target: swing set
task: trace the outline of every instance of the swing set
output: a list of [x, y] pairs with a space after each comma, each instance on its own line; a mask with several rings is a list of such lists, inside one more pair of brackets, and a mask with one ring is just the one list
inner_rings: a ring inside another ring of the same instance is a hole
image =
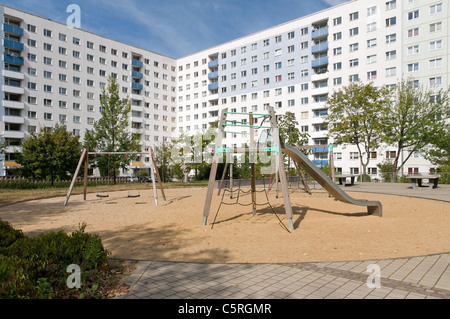
[[[128, 155], [150, 155], [151, 161], [151, 168], [150, 170], [153, 187], [155, 201], [155, 205], [158, 206], [158, 197], [156, 185], [156, 180], [155, 175], [156, 175], [161, 193], [164, 201], [166, 201], [166, 198], [162, 182], [159, 173], [156, 162], [154, 158], [153, 151], [151, 147], [149, 153], [127, 152], [94, 152], [90, 153], [87, 148], [83, 148], [80, 158], [79, 162], [76, 169], [69, 189], [65, 201], [64, 206], [67, 206], [75, 184], [82, 166], [84, 162], [84, 179], [83, 200], [86, 201], [87, 197], [87, 190], [89, 158], [90, 155], [94, 155], [95, 157], [104, 155], [108, 155], [108, 172], [109, 170], [109, 163], [111, 155], [124, 155], [128, 157]], [[128, 198], [136, 198], [140, 197], [140, 189], [137, 194], [132, 195], [129, 189], [128, 192]], [[99, 198], [109, 198], [109, 192], [102, 194], [98, 192], [96, 196]]]

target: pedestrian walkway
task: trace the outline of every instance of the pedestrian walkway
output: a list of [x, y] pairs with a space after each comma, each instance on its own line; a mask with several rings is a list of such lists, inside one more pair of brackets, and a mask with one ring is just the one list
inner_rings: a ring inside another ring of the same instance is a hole
[[[404, 258], [375, 260], [284, 264], [215, 264], [145, 261], [139, 262], [137, 268], [125, 283], [130, 286], [129, 293], [121, 295], [118, 299], [450, 299], [450, 251], [440, 254]], [[436, 189], [412, 189], [405, 184], [360, 183], [350, 187], [346, 187], [346, 191], [372, 192], [425, 198], [429, 199], [450, 201], [450, 185], [444, 185]]]

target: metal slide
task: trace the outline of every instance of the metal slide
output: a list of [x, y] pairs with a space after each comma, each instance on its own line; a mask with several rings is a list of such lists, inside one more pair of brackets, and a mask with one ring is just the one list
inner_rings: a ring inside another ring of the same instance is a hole
[[352, 198], [345, 192], [321, 170], [316, 165], [310, 161], [306, 155], [301, 152], [298, 148], [285, 144], [282, 147], [282, 151], [290, 157], [323, 187], [327, 190], [329, 194], [339, 201], [350, 204], [367, 207], [368, 213], [370, 215], [382, 216], [382, 204], [378, 201], [372, 201], [356, 199]]

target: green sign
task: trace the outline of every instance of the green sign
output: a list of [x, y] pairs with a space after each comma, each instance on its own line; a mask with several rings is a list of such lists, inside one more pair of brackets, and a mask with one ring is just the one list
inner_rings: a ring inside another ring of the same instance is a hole
[[333, 151], [333, 150], [335, 146], [334, 144], [329, 144], [331, 145], [328, 145], [329, 150], [332, 151]]

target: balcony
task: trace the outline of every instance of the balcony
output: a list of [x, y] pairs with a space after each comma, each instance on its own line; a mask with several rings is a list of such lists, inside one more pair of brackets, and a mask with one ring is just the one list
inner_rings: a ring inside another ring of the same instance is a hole
[[13, 26], [6, 24], [4, 24], [4, 31], [15, 35], [23, 36], [24, 31], [23, 30], [22, 28]]
[[19, 57], [15, 57], [10, 55], [5, 54], [4, 57], [4, 62], [13, 64], [24, 65], [24, 59]]
[[3, 70], [3, 76], [9, 78], [19, 80], [24, 80], [25, 78], [24, 74], [20, 72], [16, 72], [7, 70]]
[[217, 60], [215, 60], [210, 62], [209, 61], [208, 66], [209, 68], [213, 68], [218, 67], [219, 63], [219, 61]]
[[8, 85], [3, 85], [3, 91], [9, 93], [18, 94], [20, 95], [25, 93], [23, 88], [19, 87], [12, 86]]
[[219, 83], [213, 83], [208, 85], [208, 90], [217, 90], [219, 87]]
[[312, 47], [312, 53], [314, 54], [327, 51], [329, 48], [329, 43], [327, 42], [323, 43], [321, 43]]
[[325, 166], [329, 164], [329, 161], [327, 160], [313, 160], [312, 162], [317, 166], [321, 167]]
[[143, 77], [143, 73], [138, 72], [134, 71], [132, 71], [132, 77], [138, 78], [142, 79]]
[[132, 61], [132, 65], [138, 67], [143, 67], [143, 62], [136, 60], [133, 59]]
[[21, 116], [9, 116], [5, 115], [3, 118], [3, 120], [5, 123], [20, 124], [24, 124], [25, 122], [23, 117]]
[[321, 37], [325, 37], [328, 36], [329, 32], [329, 28], [327, 27], [323, 27], [313, 31], [312, 34], [312, 39], [316, 39]]
[[312, 61], [312, 67], [315, 68], [322, 67], [328, 65], [328, 57], [322, 57], [324, 58], [317, 59]]
[[25, 107], [24, 108], [24, 103], [22, 102], [13, 101], [3, 100], [3, 106], [7, 108], [23, 110]]
[[12, 40], [4, 39], [4, 46], [7, 48], [9, 48], [17, 50], [22, 50], [24, 49], [24, 45], [22, 43]]
[[141, 90], [143, 89], [143, 85], [139, 83], [132, 82], [132, 88], [135, 89]]
[[326, 148], [314, 148], [312, 149], [312, 153], [329, 153], [329, 151], [328, 147], [324, 147]]
[[219, 77], [219, 74], [217, 70], [216, 72], [210, 73], [208, 74], [208, 78], [210, 79], [214, 79]]
[[25, 133], [21, 131], [5, 131], [4, 134], [4, 138], [21, 139], [23, 139], [25, 137]]

